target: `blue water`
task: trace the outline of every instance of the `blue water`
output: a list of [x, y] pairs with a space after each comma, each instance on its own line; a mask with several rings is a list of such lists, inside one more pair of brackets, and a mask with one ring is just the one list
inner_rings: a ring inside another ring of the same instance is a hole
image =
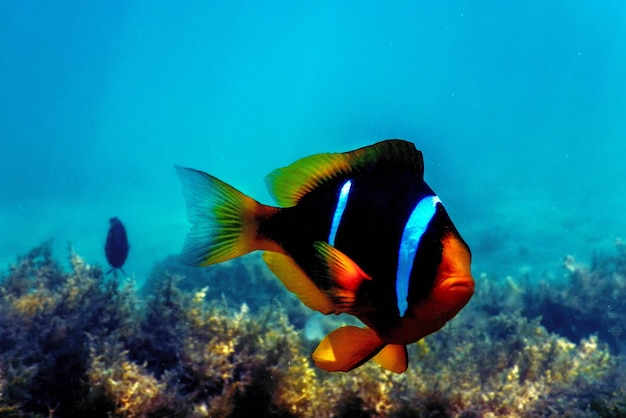
[[523, 2], [469, 1], [433, 2], [328, 1], [320, 2], [261, 1], [131, 2], [3, 2], [0, 14], [0, 262], [4, 265], [43, 240], [53, 237], [61, 257], [69, 241], [90, 263], [106, 264], [103, 248], [110, 216], [118, 216], [127, 227], [131, 248], [125, 270], [142, 281], [156, 260], [180, 251], [188, 225], [174, 163], [206, 170], [269, 204], [262, 179], [270, 171], [311, 153], [349, 150], [393, 136], [413, 141], [425, 153], [426, 179], [441, 198], [462, 235], [473, 249], [475, 273], [486, 271], [502, 274], [561, 275], [560, 260], [568, 253], [587, 261], [595, 251], [609, 250], [615, 237], [626, 236], [626, 165], [626, 6], [623, 1], [585, 2], [532, 0]]

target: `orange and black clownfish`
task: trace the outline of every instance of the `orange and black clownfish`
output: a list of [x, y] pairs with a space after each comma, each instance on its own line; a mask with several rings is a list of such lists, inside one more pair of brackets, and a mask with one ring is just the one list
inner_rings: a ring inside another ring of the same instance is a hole
[[192, 169], [176, 167], [183, 184], [191, 228], [186, 240], [182, 256], [186, 263], [198, 266], [215, 264], [257, 250], [264, 250], [263, 258], [274, 274], [306, 305], [325, 314], [349, 313], [360, 319], [367, 327], [344, 326], [334, 331], [323, 339], [312, 355], [315, 365], [329, 371], [349, 371], [372, 359], [387, 369], [400, 373], [406, 370], [408, 363], [406, 346], [438, 330], [464, 307], [475, 291], [470, 269], [470, 250], [457, 231], [440, 200], [424, 181], [422, 153], [411, 143], [401, 140], [386, 140], [351, 152], [315, 154], [268, 174], [266, 182], [270, 192], [281, 207], [263, 205], [209, 174]]

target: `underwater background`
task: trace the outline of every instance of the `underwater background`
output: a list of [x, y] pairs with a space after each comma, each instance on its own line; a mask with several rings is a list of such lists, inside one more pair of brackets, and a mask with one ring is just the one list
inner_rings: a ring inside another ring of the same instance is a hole
[[[205, 416], [244, 416], [262, 403], [267, 416], [614, 416], [626, 416], [623, 369], [624, 336], [621, 319], [626, 315], [626, 249], [620, 238], [626, 236], [626, 164], [626, 5], [622, 2], [534, 1], [519, 2], [238, 1], [6, 2], [0, 6], [0, 232], [0, 263], [2, 267], [0, 325], [0, 412], [8, 416], [74, 416], [98, 410], [121, 416]], [[264, 203], [272, 203], [262, 178], [274, 169], [314, 153], [347, 151], [388, 138], [410, 139], [424, 153], [426, 182], [436, 191], [472, 251], [477, 293], [468, 306], [447, 328], [413, 347], [421, 357], [400, 381], [375, 367], [339, 377], [313, 370], [308, 357], [317, 333], [301, 331], [306, 327], [335, 328], [311, 314], [283, 290], [252, 254], [220, 268], [196, 270], [179, 265], [176, 260], [189, 226], [174, 163], [209, 172]], [[124, 268], [133, 286], [120, 279], [118, 290], [98, 269], [109, 270], [103, 249], [110, 217], [120, 217], [128, 232], [130, 252]], [[134, 379], [162, 398], [139, 401], [106, 385], [115, 373], [132, 389]], [[74, 373], [71, 401], [47, 389], [62, 373]], [[274, 330], [289, 341], [256, 341], [254, 335]], [[23, 359], [19, 346], [46, 335]], [[300, 395], [280, 393], [279, 387], [304, 385]], [[201, 359], [208, 346], [227, 357]], [[261, 290], [247, 299], [240, 292], [247, 285]], [[225, 337], [217, 341], [197, 330], [211, 329]], [[69, 369], [58, 358], [80, 359]], [[153, 335], [155, 323], [164, 324], [163, 334]], [[284, 313], [263, 311], [283, 303]], [[337, 393], [322, 392], [327, 379]], [[270, 389], [257, 382], [276, 381]]]

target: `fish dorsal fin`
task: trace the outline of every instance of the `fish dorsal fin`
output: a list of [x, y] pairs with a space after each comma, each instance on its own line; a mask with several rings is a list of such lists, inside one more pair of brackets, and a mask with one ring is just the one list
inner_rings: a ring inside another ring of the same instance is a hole
[[293, 206], [299, 201], [301, 197], [318, 187], [324, 181], [332, 178], [343, 173], [347, 173], [348, 168], [348, 163], [347, 159], [343, 154], [337, 153], [325, 153], [310, 156], [297, 161], [289, 166], [275, 170], [268, 175], [265, 180], [270, 193], [275, 200], [280, 206], [289, 207]]
[[293, 206], [305, 195], [323, 184], [339, 177], [351, 177], [355, 174], [366, 170], [378, 164], [391, 164], [395, 166], [402, 165], [421, 179], [423, 175], [423, 162], [422, 153], [416, 149], [413, 143], [396, 139], [390, 139], [352, 151], [343, 153], [327, 153], [317, 154], [301, 159], [286, 167], [275, 170], [266, 177], [266, 184], [270, 193], [280, 206], [288, 207]]
[[294, 294], [307, 306], [324, 314], [328, 314], [334, 311], [334, 307], [332, 301], [321, 291], [316, 286], [300, 267], [296, 263], [291, 257], [275, 252], [267, 251], [263, 253], [263, 258], [270, 269], [281, 281], [288, 290]]
[[342, 371], [347, 372], [363, 364], [377, 354], [386, 344], [378, 337], [374, 331], [368, 328], [361, 328], [353, 326], [345, 326], [335, 330], [326, 336], [320, 343], [313, 353], [312, 358], [316, 366], [328, 371]]
[[314, 282], [322, 284], [322, 288], [334, 305], [337, 312], [354, 313], [354, 308], [356, 301], [356, 293], [364, 281], [373, 279], [366, 273], [349, 257], [334, 247], [327, 243], [322, 241], [316, 241], [313, 245], [318, 262], [312, 272]]
[[408, 353], [405, 345], [401, 345], [389, 344], [383, 348], [380, 352], [373, 357], [373, 360], [386, 369], [400, 374], [407, 370], [408, 364]]

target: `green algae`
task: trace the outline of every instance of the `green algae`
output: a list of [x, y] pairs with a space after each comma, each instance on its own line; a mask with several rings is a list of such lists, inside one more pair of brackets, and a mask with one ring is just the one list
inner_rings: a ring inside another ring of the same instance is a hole
[[[569, 416], [618, 417], [626, 412], [625, 380], [619, 357], [612, 353], [601, 335], [585, 335], [574, 341], [547, 330], [541, 315], [527, 316], [530, 289], [512, 293], [510, 286], [496, 286], [486, 277], [478, 282], [476, 300], [443, 330], [411, 346], [411, 367], [402, 376], [387, 372], [372, 363], [348, 373], [329, 373], [315, 368], [310, 361], [310, 343], [303, 339], [301, 328], [305, 313], [287, 302], [287, 309], [276, 298], [275, 290], [254, 296], [257, 304], [229, 300], [219, 288], [194, 287], [173, 268], [171, 273], [154, 271], [148, 293], [140, 293], [133, 281], [106, 278], [99, 267], [91, 266], [70, 250], [70, 270], [65, 272], [52, 256], [48, 242], [18, 258], [0, 282], [0, 417], [248, 417], [516, 417]], [[598, 286], [598, 279], [619, 280], [621, 261], [613, 260], [602, 265], [602, 276], [596, 266], [574, 269], [579, 286]], [[237, 286], [250, 287], [252, 281], [273, 280], [247, 265], [247, 275], [239, 271]], [[570, 300], [558, 289], [560, 301]], [[491, 297], [502, 306], [489, 306]]]

